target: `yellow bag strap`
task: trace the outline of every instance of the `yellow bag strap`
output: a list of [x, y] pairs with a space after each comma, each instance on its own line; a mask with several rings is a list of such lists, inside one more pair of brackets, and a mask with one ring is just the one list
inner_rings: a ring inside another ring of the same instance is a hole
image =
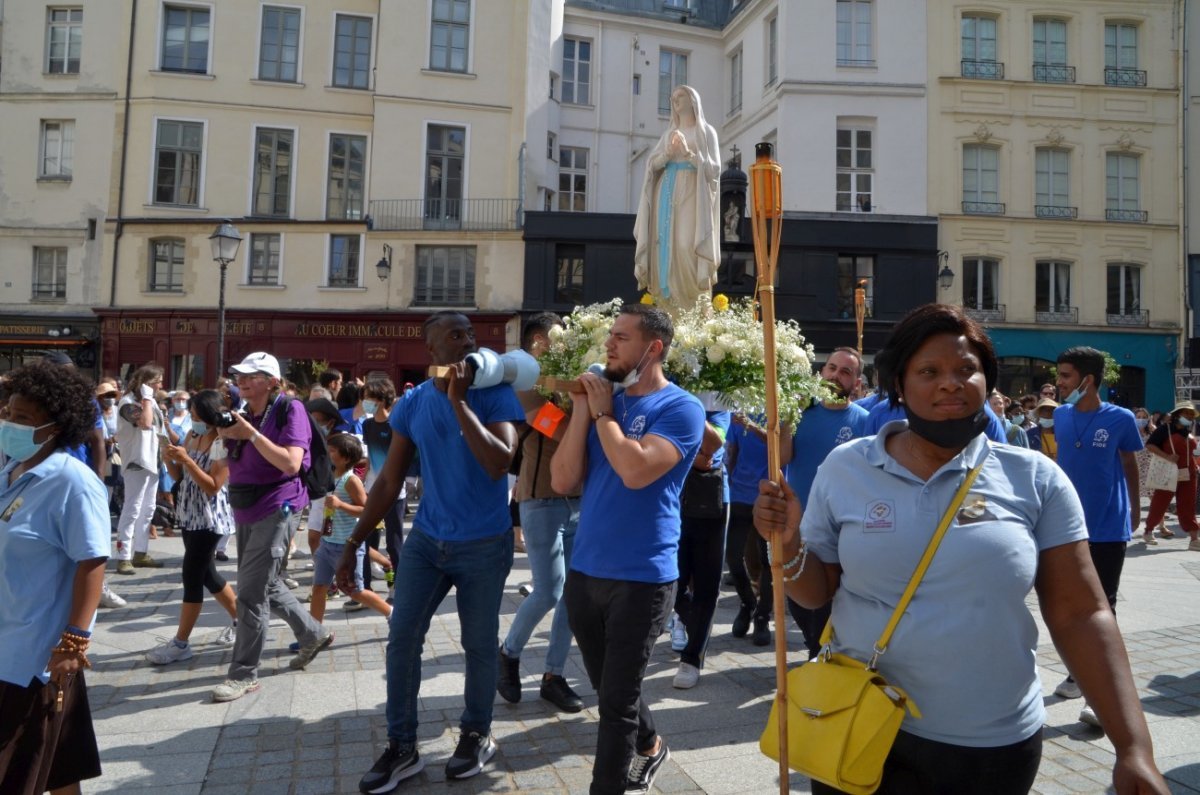
[[[969, 471], [943, 516], [888, 622], [873, 649], [873, 656], [867, 668], [874, 670], [879, 656], [884, 653], [897, 626], [930, 564], [943, 538], [983, 465], [982, 462]], [[830, 619], [823, 630], [820, 643], [823, 648], [831, 642], [833, 633], [832, 619]]]

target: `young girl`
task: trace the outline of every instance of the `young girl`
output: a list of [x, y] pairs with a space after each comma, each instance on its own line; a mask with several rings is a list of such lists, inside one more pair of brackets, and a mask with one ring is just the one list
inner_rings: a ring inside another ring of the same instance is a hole
[[[326, 515], [332, 508], [332, 518], [323, 526], [321, 542], [314, 557], [314, 574], [310, 610], [312, 617], [318, 621], [323, 621], [328, 589], [333, 583], [338, 561], [342, 553], [344, 544], [354, 529], [356, 517], [360, 515], [366, 502], [366, 491], [361, 481], [353, 472], [353, 468], [363, 457], [362, 443], [354, 436], [346, 433], [338, 433], [330, 436], [326, 441], [335, 476], [335, 490], [324, 498]], [[355, 589], [347, 595], [355, 601], [375, 610], [385, 617], [390, 616], [391, 607], [373, 591], [364, 588], [361, 572], [366, 549], [364, 544], [358, 548], [358, 564], [355, 571]]]
[[231, 617], [233, 623], [219, 634], [217, 642], [223, 645], [232, 643], [236, 630], [236, 599], [234, 590], [221, 576], [215, 566], [214, 553], [220, 540], [233, 531], [234, 523], [227, 490], [228, 469], [224, 457], [225, 446], [216, 443], [217, 433], [215, 422], [224, 405], [221, 395], [216, 390], [203, 390], [192, 397], [189, 406], [193, 423], [183, 446], [163, 444], [163, 459], [173, 478], [180, 483], [177, 518], [182, 531], [185, 552], [182, 566], [183, 604], [176, 636], [145, 654], [149, 661], [160, 665], [188, 659], [194, 656], [189, 637], [201, 611], [204, 589], [208, 590]]

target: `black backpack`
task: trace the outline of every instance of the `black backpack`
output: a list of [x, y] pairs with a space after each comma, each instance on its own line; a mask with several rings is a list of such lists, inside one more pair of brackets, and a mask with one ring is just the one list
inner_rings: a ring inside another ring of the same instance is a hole
[[[302, 467], [300, 474], [305, 484], [309, 496], [312, 500], [323, 498], [335, 490], [335, 480], [325, 438], [316, 425], [311, 416], [302, 408], [309, 423], [311, 433], [310, 450], [310, 466], [306, 468]], [[292, 404], [294, 400], [282, 394], [279, 398], [282, 404], [276, 414], [276, 422], [277, 428], [283, 429]]]

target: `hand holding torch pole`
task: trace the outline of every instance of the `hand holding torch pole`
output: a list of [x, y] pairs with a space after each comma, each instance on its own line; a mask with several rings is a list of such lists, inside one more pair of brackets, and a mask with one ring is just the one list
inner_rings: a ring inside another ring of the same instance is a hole
[[854, 294], [855, 312], [857, 327], [857, 349], [859, 354], [860, 362], [863, 354], [863, 332], [866, 307], [866, 299], [865, 292], [866, 280], [862, 279], [857, 284]]

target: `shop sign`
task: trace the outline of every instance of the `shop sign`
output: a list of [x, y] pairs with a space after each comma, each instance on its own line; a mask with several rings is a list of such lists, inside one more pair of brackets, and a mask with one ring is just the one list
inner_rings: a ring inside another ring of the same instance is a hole
[[327, 322], [301, 322], [296, 325], [294, 333], [296, 337], [349, 337], [405, 339], [419, 339], [423, 337], [423, 324], [349, 323]]

